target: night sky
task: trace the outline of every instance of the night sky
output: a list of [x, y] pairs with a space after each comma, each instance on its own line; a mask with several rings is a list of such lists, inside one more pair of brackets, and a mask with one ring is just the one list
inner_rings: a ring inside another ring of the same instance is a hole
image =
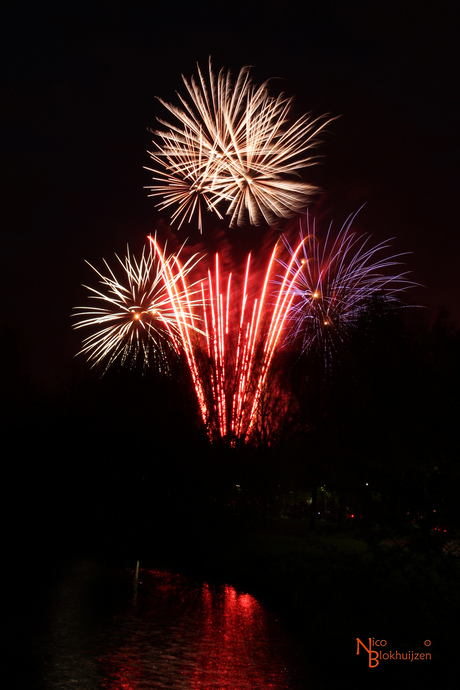
[[[215, 69], [230, 68], [234, 73], [251, 64], [256, 84], [273, 77], [272, 92], [295, 96], [294, 114], [341, 116], [330, 125], [319, 152], [323, 157], [319, 166], [310, 169], [309, 180], [323, 189], [312, 211], [338, 226], [364, 203], [358, 229], [372, 233], [378, 241], [395, 236], [394, 251], [413, 252], [406, 258], [414, 280], [426, 286], [408, 295], [413, 302], [426, 306], [426, 319], [434, 319], [441, 304], [460, 322], [458, 258], [459, 137], [459, 51], [460, 5], [454, 0], [436, 2], [303, 1], [284, 1], [188, 3], [186, 7], [166, 2], [120, 6], [67, 1], [59, 4], [15, 1], [2, 10], [2, 180], [2, 326], [7, 338], [15, 338], [24, 370], [44, 386], [54, 388], [69, 375], [81, 334], [71, 331], [71, 310], [86, 300], [81, 283], [95, 280], [84, 259], [96, 265], [131, 246], [142, 247], [146, 235], [168, 220], [168, 213], [159, 214], [144, 188], [150, 181], [148, 151], [152, 137], [148, 130], [164, 112], [156, 96], [171, 102], [182, 88], [181, 73], [189, 77], [211, 57]], [[247, 229], [257, 243], [263, 231]], [[181, 239], [197, 235], [182, 228]]]

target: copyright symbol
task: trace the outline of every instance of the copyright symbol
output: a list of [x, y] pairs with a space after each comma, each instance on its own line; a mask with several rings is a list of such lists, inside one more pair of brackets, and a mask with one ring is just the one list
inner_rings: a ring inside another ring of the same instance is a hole
[[431, 641], [429, 640], [425, 640], [424, 643], [424, 645], [428, 647], [431, 646]]

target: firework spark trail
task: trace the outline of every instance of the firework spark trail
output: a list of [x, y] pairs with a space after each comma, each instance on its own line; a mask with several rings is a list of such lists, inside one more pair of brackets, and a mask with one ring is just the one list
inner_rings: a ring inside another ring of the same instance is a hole
[[208, 280], [202, 283], [204, 338], [206, 345], [206, 358], [195, 357], [193, 362], [198, 363], [196, 381], [200, 380], [200, 387], [196, 395], [204, 395], [208, 391], [206, 406], [208, 432], [211, 438], [223, 438], [234, 444], [237, 439], [248, 440], [256, 417], [261, 394], [264, 389], [277, 346], [280, 341], [294, 296], [293, 285], [300, 269], [293, 271], [294, 262], [303, 245], [303, 239], [298, 245], [286, 267], [284, 278], [278, 288], [273, 305], [268, 303], [278, 243], [271, 254], [260, 293], [250, 305], [249, 288], [251, 254], [247, 259], [242, 291], [239, 296], [240, 302], [240, 314], [233, 320], [228, 316], [233, 309], [232, 273], [228, 275], [226, 287], [220, 274], [219, 255], [215, 257], [214, 274], [208, 271]]
[[[85, 355], [93, 367], [105, 361], [105, 371], [118, 359], [123, 366], [128, 361], [131, 366], [140, 358], [145, 369], [154, 361], [161, 373], [169, 372], [169, 358], [172, 353], [178, 354], [182, 350], [183, 324], [187, 324], [188, 328], [197, 328], [192, 317], [196, 300], [194, 288], [186, 288], [185, 277], [196, 265], [201, 258], [194, 254], [182, 267], [179, 263], [178, 256], [183, 248], [183, 244], [177, 255], [172, 254], [166, 260], [153, 237], [152, 246], [149, 251], [143, 250], [139, 261], [132, 256], [128, 246], [125, 258], [116, 257], [119, 265], [117, 272], [104, 260], [107, 271], [105, 275], [89, 264], [99, 277], [102, 290], [86, 286], [91, 300], [96, 300], [96, 306], [77, 307], [74, 317], [83, 317], [73, 325], [75, 329], [90, 327], [97, 331], [83, 339], [83, 346], [79, 353]], [[170, 295], [175, 294], [176, 303], [186, 302], [187, 308], [179, 319], [177, 309]]]
[[266, 82], [257, 88], [252, 82], [248, 67], [244, 67], [234, 81], [230, 73], [222, 69], [216, 77], [209, 61], [209, 84], [198, 66], [198, 82], [192, 77], [189, 81], [182, 77], [190, 100], [178, 95], [181, 106], [176, 106], [159, 99], [161, 103], [175, 119], [176, 125], [160, 119], [159, 123], [169, 129], [156, 131], [155, 151], [148, 152], [157, 167], [147, 169], [154, 173], [150, 196], [159, 196], [163, 199], [158, 205], [160, 209], [176, 206], [171, 219], [179, 222], [179, 227], [197, 212], [199, 229], [202, 230], [202, 207], [215, 212], [222, 219], [218, 206], [226, 203], [226, 214], [231, 217], [230, 225], [243, 225], [248, 217], [250, 224], [259, 224], [262, 217], [268, 222], [300, 212], [307, 205], [316, 188], [300, 179], [298, 171], [315, 163], [315, 157], [310, 154], [317, 143], [319, 134], [331, 120], [324, 117], [312, 119], [308, 114], [289, 124], [292, 99], [281, 95], [274, 97], [268, 93]]
[[[331, 222], [323, 244], [317, 234], [314, 220], [311, 229], [308, 214], [303, 227], [301, 219], [299, 235], [304, 247], [301, 256], [296, 257], [290, 268], [281, 260], [283, 270], [298, 273], [292, 284], [296, 297], [290, 311], [290, 341], [299, 340], [302, 351], [322, 351], [325, 367], [329, 368], [340, 343], [346, 341], [357, 326], [360, 318], [368, 310], [373, 298], [380, 295], [389, 303], [399, 306], [401, 293], [416, 285], [407, 278], [408, 271], [393, 273], [392, 268], [401, 264], [400, 258], [406, 254], [386, 255], [391, 239], [371, 246], [369, 235], [357, 235], [351, 228], [358, 212], [350, 215], [334, 239]], [[287, 239], [283, 237], [285, 245], [294, 257], [294, 252]]]
[[[301, 268], [293, 269], [296, 259], [304, 244], [303, 237], [292, 252], [291, 258], [287, 266], [279, 289], [277, 293], [277, 297], [273, 311], [270, 327], [267, 336], [264, 347], [264, 359], [258, 382], [250, 415], [250, 421], [247, 434], [249, 433], [255, 420], [255, 415], [262, 391], [263, 391], [276, 348], [280, 341], [281, 335], [286, 323], [295, 295], [293, 288]], [[275, 246], [270, 262], [266, 277], [263, 294], [263, 298], [266, 293], [268, 278], [271, 273], [277, 247]], [[259, 312], [260, 317], [262, 306], [262, 300]]]

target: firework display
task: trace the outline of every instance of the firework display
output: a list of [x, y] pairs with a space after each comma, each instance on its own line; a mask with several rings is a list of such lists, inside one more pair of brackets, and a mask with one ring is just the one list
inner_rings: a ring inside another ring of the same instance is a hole
[[200, 259], [195, 254], [182, 267], [176, 253], [165, 258], [154, 238], [150, 238], [151, 242], [148, 248], [143, 250], [139, 260], [132, 256], [128, 246], [126, 256], [122, 259], [117, 256], [117, 270], [111, 268], [104, 259], [105, 273], [101, 272], [89, 264], [99, 277], [100, 289], [86, 286], [92, 306], [77, 307], [74, 316], [81, 319], [74, 324], [75, 329], [90, 327], [97, 330], [83, 340], [83, 346], [79, 354], [84, 354], [92, 366], [103, 363], [106, 369], [118, 361], [122, 365], [133, 366], [137, 361], [145, 368], [153, 364], [162, 372], [168, 372], [170, 356], [181, 351], [185, 321], [188, 329], [196, 327], [193, 318], [194, 292], [186, 288], [184, 278]]
[[259, 224], [262, 218], [269, 223], [280, 217], [285, 218], [303, 210], [309, 202], [315, 187], [301, 180], [299, 171], [316, 162], [312, 152], [318, 141], [318, 135], [330, 121], [324, 117], [313, 119], [306, 115], [289, 125], [292, 99], [284, 96], [273, 97], [268, 93], [267, 82], [258, 87], [253, 84], [247, 67], [242, 69], [234, 82], [229, 71], [221, 70], [216, 77], [209, 62], [209, 79], [208, 83], [198, 65], [198, 80], [183, 78], [189, 100], [179, 95], [180, 107], [159, 100], [174, 118], [175, 124], [160, 120], [161, 124], [169, 129], [155, 131], [155, 150], [149, 153], [157, 167], [148, 169], [154, 173], [150, 196], [160, 196], [159, 209], [173, 206], [172, 221], [179, 221], [179, 227], [197, 214], [198, 226], [202, 230], [202, 209], [212, 210], [222, 219], [221, 207], [230, 218], [230, 225]]
[[[308, 215], [299, 221], [299, 235], [302, 245], [300, 254], [297, 247], [291, 248], [288, 240], [284, 238], [285, 245], [294, 258], [291, 269], [295, 274], [293, 285], [296, 298], [291, 309], [289, 340], [299, 342], [303, 352], [319, 351], [324, 359], [325, 368], [329, 368], [337, 352], [339, 344], [344, 342], [356, 328], [360, 319], [366, 312], [376, 296], [382, 296], [387, 303], [400, 304], [401, 293], [415, 284], [408, 279], [408, 271], [393, 273], [394, 267], [401, 265], [401, 255], [387, 255], [391, 240], [372, 245], [369, 235], [359, 235], [352, 230], [352, 225], [357, 213], [350, 216], [338, 232], [334, 235], [331, 223], [323, 240], [317, 233], [315, 221], [311, 222]], [[285, 269], [286, 263], [280, 262]]]
[[[139, 361], [144, 368], [154, 367], [162, 374], [170, 373], [171, 357], [179, 357], [189, 374], [201, 419], [211, 441], [223, 440], [233, 446], [239, 441], [256, 442], [275, 355], [281, 345], [292, 345], [304, 354], [313, 352], [321, 357], [328, 372], [342, 344], [348, 340], [378, 295], [391, 304], [400, 304], [401, 293], [413, 285], [405, 272], [395, 271], [402, 255], [388, 255], [389, 241], [372, 244], [369, 236], [353, 232], [354, 213], [335, 234], [331, 225], [322, 239], [308, 215], [299, 218], [299, 231], [293, 243], [287, 233], [273, 243], [265, 268], [254, 273], [252, 254], [247, 255], [244, 269], [236, 264], [233, 271], [221, 268], [219, 252], [215, 256], [213, 267], [204, 274], [198, 253], [182, 263], [181, 252], [170, 252], [153, 236], [138, 260], [128, 252], [114, 270], [105, 262], [105, 273], [93, 268], [100, 280], [100, 288], [87, 287], [92, 305], [77, 308], [75, 328], [93, 328], [80, 350], [92, 366], [132, 366]], [[235, 80], [223, 69], [216, 77], [209, 62], [209, 81], [198, 68], [198, 79], [183, 79], [189, 99], [179, 96], [179, 107], [160, 101], [177, 124], [159, 120], [166, 129], [156, 132], [155, 150], [150, 155], [155, 164], [151, 196], [161, 196], [160, 209], [173, 207], [172, 220], [181, 225], [195, 218], [201, 231], [203, 210], [230, 217], [230, 226], [301, 215], [315, 188], [301, 179], [300, 172], [315, 161], [311, 153], [327, 120], [304, 116], [289, 125], [291, 98], [270, 96], [266, 83], [255, 87], [247, 67], [242, 69]], [[282, 375], [276, 385], [280, 400], [287, 397]]]

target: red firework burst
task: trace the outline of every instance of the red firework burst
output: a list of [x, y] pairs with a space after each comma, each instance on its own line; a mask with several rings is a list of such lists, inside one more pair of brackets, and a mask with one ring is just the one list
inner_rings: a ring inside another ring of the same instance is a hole
[[244, 278], [240, 286], [236, 285], [231, 273], [222, 277], [218, 253], [215, 258], [214, 271], [209, 270], [207, 280], [202, 282], [203, 334], [192, 333], [190, 356], [188, 360], [202, 414], [211, 439], [224, 439], [234, 445], [238, 439], [246, 440], [250, 438], [262, 393], [267, 384], [267, 379], [277, 346], [282, 338], [288, 316], [295, 294], [293, 288], [299, 269], [294, 269], [294, 262], [304, 242], [300, 242], [287, 264], [284, 275], [278, 283], [276, 293], [272, 293], [273, 277], [279, 244], [275, 245], [256, 296], [251, 298], [250, 287], [251, 255], [247, 257]]

